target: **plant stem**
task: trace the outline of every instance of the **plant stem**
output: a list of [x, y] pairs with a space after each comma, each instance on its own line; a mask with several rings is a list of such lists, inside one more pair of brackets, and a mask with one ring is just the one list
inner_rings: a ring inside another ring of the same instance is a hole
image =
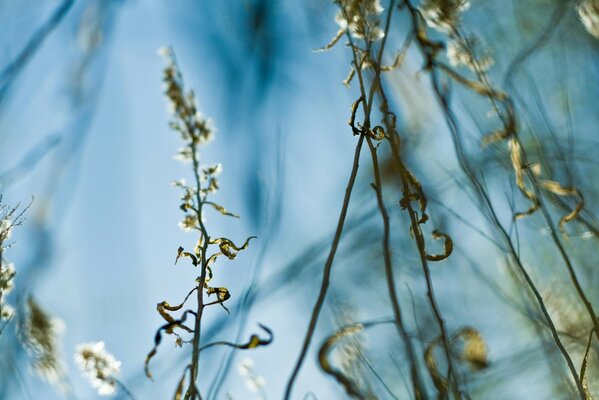
[[309, 324], [302, 346], [300, 353], [296, 361], [294, 368], [286, 386], [284, 397], [285, 400], [289, 400], [295, 381], [303, 363], [313, 336], [315, 331], [316, 325], [329, 288], [333, 262], [337, 251], [344, 225], [352, 192], [359, 167], [359, 159], [364, 140], [364, 135], [360, 135], [355, 150], [352, 168], [347, 186], [345, 192], [343, 203], [334, 237], [329, 254], [324, 266], [320, 290], [315, 304], [313, 308]]

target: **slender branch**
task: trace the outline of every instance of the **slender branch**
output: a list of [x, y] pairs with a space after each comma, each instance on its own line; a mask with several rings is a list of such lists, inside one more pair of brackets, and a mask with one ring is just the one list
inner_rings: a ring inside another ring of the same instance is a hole
[[1, 104], [14, 80], [23, 69], [23, 68], [47, 38], [50, 33], [57, 27], [68, 13], [76, 0], [64, 0], [56, 9], [51, 16], [33, 35], [15, 59], [10, 62], [0, 73], [0, 104]]
[[298, 357], [285, 389], [284, 400], [290, 400], [292, 389], [304, 361], [310, 344], [313, 337], [318, 319], [323, 306], [330, 283], [330, 279], [333, 263], [341, 237], [347, 213], [352, 192], [359, 167], [359, 159], [364, 140], [364, 135], [360, 135], [355, 150], [352, 168], [346, 189], [340, 214], [337, 226], [329, 254], [324, 266], [320, 290], [312, 312], [308, 328]]
[[[563, 344], [542, 297], [523, 264], [508, 233], [500, 222], [485, 188], [478, 179], [464, 153], [460, 138], [460, 131], [456, 120], [450, 108], [449, 103], [442, 89], [434, 66], [435, 52], [428, 43], [418, 36], [417, 43], [428, 67], [433, 91], [441, 107], [451, 134], [460, 167], [475, 188], [481, 202], [484, 206], [488, 217], [506, 243], [510, 255], [525, 280], [528, 287], [532, 292], [551, 332], [554, 341], [565, 361], [577, 387], [581, 400], [586, 398], [580, 379], [570, 356]], [[410, 12], [414, 29], [420, 30], [420, 16], [418, 11], [413, 5], [410, 0], [406, 0], [406, 4]]]
[[[201, 195], [201, 181], [199, 172], [200, 168], [195, 142], [192, 140], [190, 145], [192, 152], [192, 157], [194, 176], [196, 188], [195, 198], [198, 206], [194, 208], [202, 236], [201, 257], [201, 269], [197, 287], [197, 308], [195, 320], [194, 335], [192, 343], [192, 361], [190, 365], [190, 381], [186, 395], [186, 398], [193, 400], [197, 398], [201, 399], [201, 395], [197, 389], [196, 382], [199, 368], [200, 354], [201, 322], [204, 308], [204, 285], [206, 280], [207, 268], [207, 259], [206, 255], [210, 239], [203, 221], [202, 212], [202, 208], [205, 200]], [[188, 129], [192, 132], [194, 128], [188, 125]]]
[[371, 154], [375, 180], [373, 187], [376, 193], [377, 201], [383, 222], [384, 228], [382, 243], [384, 256], [385, 272], [387, 285], [397, 329], [404, 343], [410, 364], [412, 382], [416, 399], [427, 398], [418, 370], [418, 366], [412, 345], [406, 329], [404, 325], [393, 273], [393, 269], [390, 246], [390, 227], [389, 216], [384, 201], [382, 191], [382, 182], [377, 154], [371, 138], [367, 136], [367, 141]]

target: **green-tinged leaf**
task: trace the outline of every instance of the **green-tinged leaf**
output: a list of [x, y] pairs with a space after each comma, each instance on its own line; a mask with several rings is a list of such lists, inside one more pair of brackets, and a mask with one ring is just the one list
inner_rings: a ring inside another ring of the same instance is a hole
[[227, 288], [223, 287], [207, 287], [207, 291], [206, 292], [208, 296], [213, 295], [211, 294], [216, 294], [217, 298], [217, 300], [211, 303], [207, 303], [206, 305], [219, 304], [228, 312], [226, 313], [230, 313], [226, 306], [223, 303], [228, 300], [231, 296]]
[[262, 324], [258, 324], [260, 328], [268, 334], [268, 338], [264, 339], [255, 334], [251, 335], [250, 339], [248, 343], [239, 347], [239, 349], [251, 349], [256, 347], [269, 345], [273, 341], [274, 337], [273, 332], [269, 328]]
[[223, 253], [219, 252], [218, 253], [212, 254], [208, 259], [206, 263], [206, 267], [208, 268], [209, 267], [216, 261], [219, 256], [223, 255]]
[[205, 201], [207, 202], [203, 203], [211, 206], [217, 211], [223, 215], [228, 216], [234, 217], [235, 218], [239, 218], [239, 216], [226, 210], [224, 207], [216, 203], [209, 201]]
[[219, 238], [211, 240], [209, 244], [215, 244], [219, 245], [221, 253], [227, 257], [232, 260], [236, 258], [238, 252], [245, 250], [248, 246], [251, 239], [255, 239], [255, 236], [250, 236], [246, 240], [242, 246], [237, 246], [230, 240], [226, 238]]
[[157, 310], [159, 313], [163, 318], [165, 320], [168, 322], [173, 322], [175, 319], [169, 314], [164, 310], [170, 309], [170, 308], [169, 304], [165, 301], [162, 302], [157, 304]]
[[488, 367], [489, 364], [488, 359], [488, 354], [486, 344], [482, 336], [479, 331], [471, 327], [465, 327], [455, 334], [453, 340], [459, 339], [458, 338], [462, 340], [463, 344], [462, 352], [460, 358], [466, 362], [472, 371], [479, 371]]
[[195, 255], [189, 252], [184, 251], [184, 247], [179, 246], [175, 262], [176, 265], [180, 258], [184, 258], [187, 257], [191, 259], [194, 266], [198, 266], [198, 257]]
[[244, 350], [252, 349], [257, 347], [269, 345], [274, 339], [273, 332], [269, 328], [262, 324], [258, 324], [260, 328], [268, 334], [268, 338], [260, 338], [257, 334], [252, 334], [248, 342], [243, 344], [238, 344], [230, 342], [224, 341], [213, 342], [200, 347], [200, 351], [202, 351], [212, 347], [219, 346], [223, 346], [232, 347], [237, 349]]
[[[172, 306], [166, 301], [161, 302], [157, 304], [157, 310], [162, 317], [168, 322], [171, 323], [176, 320], [166, 311], [177, 311], [181, 309], [184, 305], [188, 299], [198, 288], [194, 287], [186, 296], [182, 302], [178, 305]], [[168, 334], [173, 333], [171, 332], [167, 332]]]

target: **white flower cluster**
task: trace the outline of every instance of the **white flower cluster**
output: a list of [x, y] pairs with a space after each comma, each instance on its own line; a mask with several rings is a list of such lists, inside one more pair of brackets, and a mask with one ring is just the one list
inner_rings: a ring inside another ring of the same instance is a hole
[[425, 0], [420, 8], [422, 16], [426, 21], [428, 25], [440, 31], [447, 33], [451, 33], [458, 24], [461, 16], [470, 6], [469, 0]]
[[599, 39], [599, 0], [582, 0], [577, 7], [577, 11], [579, 15], [580, 19], [588, 32], [595, 37]]
[[338, 0], [341, 10], [334, 19], [342, 29], [348, 29], [352, 36], [361, 39], [366, 39], [372, 41], [380, 40], [384, 36], [384, 32], [380, 27], [381, 22], [379, 16], [384, 10], [379, 0]]
[[13, 289], [14, 285], [14, 278], [16, 274], [16, 271], [12, 263], [6, 263], [3, 259], [0, 268], [0, 295], [1, 293], [0, 302], [0, 320], [8, 320], [12, 318], [14, 314], [14, 308], [8, 304], [4, 302], [5, 296]]
[[[14, 288], [14, 278], [16, 274], [16, 271], [13, 264], [7, 262], [3, 257], [0, 260], [0, 320], [10, 320], [14, 315], [14, 308], [5, 302], [5, 296]], [[5, 214], [0, 217], [0, 249], [5, 249], [4, 241], [10, 239], [14, 225], [10, 218], [12, 211], [6, 214]], [[5, 209], [3, 205], [0, 205], [0, 208], [3, 212]]]
[[9, 239], [10, 239], [12, 231], [13, 225], [9, 217], [5, 217], [0, 220], [0, 239], [3, 241]]
[[255, 373], [253, 367], [254, 367], [254, 363], [252, 359], [248, 357], [243, 359], [240, 363], [238, 369], [239, 374], [245, 378], [245, 384], [248, 389], [252, 392], [261, 392], [266, 384], [265, 378]]
[[476, 37], [472, 36], [464, 39], [455, 39], [448, 42], [447, 47], [447, 57], [451, 65], [456, 66], [464, 66], [475, 72], [477, 71], [481, 72], [486, 71], [493, 65], [493, 59], [487, 52], [482, 49], [479, 41]]
[[114, 376], [120, 372], [121, 362], [117, 360], [109, 353], [105, 349], [105, 344], [102, 340], [98, 342], [81, 344], [77, 346], [75, 360], [81, 370], [88, 378], [92, 386], [97, 389], [99, 395], [109, 395], [114, 393], [116, 388], [117, 383]]

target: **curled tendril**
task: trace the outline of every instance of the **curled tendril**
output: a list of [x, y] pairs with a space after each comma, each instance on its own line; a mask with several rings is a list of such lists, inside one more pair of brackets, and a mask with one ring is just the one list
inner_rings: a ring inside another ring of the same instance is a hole
[[585, 202], [581, 192], [575, 187], [565, 187], [556, 182], [547, 180], [538, 180], [539, 185], [545, 190], [559, 196], [573, 196], [578, 197], [579, 201], [573, 210], [569, 213], [561, 218], [559, 222], [559, 228], [565, 238], [569, 238], [565, 228], [565, 224], [575, 219], [582, 210], [584, 208]]
[[448, 234], [441, 232], [435, 229], [432, 233], [432, 237], [435, 239], [445, 239], [444, 246], [444, 253], [436, 255], [432, 255], [426, 254], [427, 260], [432, 261], [441, 261], [449, 257], [453, 250], [453, 243], [451, 238]]
[[514, 137], [512, 137], [509, 142], [511, 162], [516, 176], [516, 184], [524, 196], [532, 202], [531, 208], [523, 212], [519, 212], [514, 215], [514, 219], [518, 219], [534, 213], [540, 208], [540, 203], [533, 191], [527, 187], [524, 181], [525, 168], [526, 168], [523, 162], [523, 156], [520, 142]]
[[[452, 336], [450, 341], [452, 346], [456, 346], [459, 341], [463, 343], [463, 350], [456, 356], [460, 360], [467, 363], [473, 371], [480, 371], [488, 366], [487, 353], [486, 345], [479, 331], [474, 328], [468, 326], [459, 330]], [[443, 398], [447, 394], [448, 386], [448, 380], [439, 370], [434, 353], [435, 348], [442, 343], [442, 338], [440, 335], [426, 347], [424, 354], [424, 358], [426, 366], [430, 374], [433, 383], [439, 392], [439, 398]]]
[[420, 210], [422, 214], [421, 218], [419, 219], [418, 223], [421, 224], [425, 223], [429, 219], [426, 213], [427, 203], [427, 199], [421, 184], [412, 172], [406, 169], [407, 174], [409, 182], [412, 187], [418, 194], [418, 199]]
[[272, 343], [274, 339], [274, 335], [271, 329], [262, 324], [258, 324], [261, 329], [267, 333], [268, 337], [264, 339], [255, 334], [251, 335], [247, 343], [242, 344], [238, 344], [230, 342], [224, 341], [212, 342], [200, 347], [200, 351], [202, 351], [212, 347], [219, 346], [223, 346], [232, 347], [236, 349], [245, 350], [251, 349], [262, 346], [266, 346]]
[[377, 141], [382, 141], [385, 137], [385, 131], [383, 127], [379, 125], [376, 126], [372, 129], [366, 129], [362, 127], [360, 123], [356, 123], [356, 115], [358, 110], [359, 104], [364, 101], [364, 96], [360, 96], [352, 105], [351, 110], [351, 116], [348, 122], [352, 129], [353, 135], [360, 135], [364, 134]]
[[[230, 240], [226, 238], [220, 238], [214, 239], [209, 242], [211, 244], [218, 244], [221, 254], [232, 260], [236, 258], [238, 252], [245, 250], [248, 246], [251, 239], [255, 239], [257, 236], [251, 236], [246, 239], [243, 245], [237, 246]], [[210, 257], [218, 257], [218, 253]]]
[[402, 210], [407, 209], [410, 202], [415, 201], [419, 202], [419, 207], [422, 214], [418, 221], [418, 224], [424, 224], [428, 219], [428, 215], [426, 214], [427, 200], [421, 185], [419, 181], [415, 177], [409, 170], [405, 169], [407, 176], [408, 183], [415, 192], [405, 193], [403, 197], [400, 199], [399, 203]]
[[149, 362], [154, 356], [157, 352], [158, 347], [162, 340], [162, 332], [171, 333], [175, 328], [180, 327], [184, 329], [189, 332], [193, 332], [193, 330], [183, 324], [186, 320], [188, 314], [193, 314], [197, 319], [197, 314], [191, 310], [186, 310], [182, 315], [180, 319], [173, 320], [173, 321], [163, 325], [157, 330], [154, 340], [154, 346], [151, 350], [146, 357], [144, 364], [144, 369], [146, 376], [150, 379], [152, 379], [152, 375], [149, 369]]
[[[157, 304], [157, 310], [162, 317], [166, 321], [170, 323], [176, 320], [166, 311], [177, 311], [181, 309], [193, 292], [194, 293], [199, 287], [194, 287], [186, 296], [183, 301], [183, 302], [175, 306], [171, 306], [166, 300]], [[167, 332], [170, 333], [172, 332]]]
[[353, 103], [351, 109], [351, 115], [350, 119], [348, 123], [351, 127], [354, 135], [359, 135], [362, 133], [362, 129], [355, 126], [355, 122], [357, 111], [359, 106], [364, 100], [364, 96], [360, 96], [360, 98]]
[[379, 141], [384, 139], [385, 137], [385, 131], [383, 127], [379, 125], [378, 125], [373, 128], [373, 129], [366, 132], [369, 136], [375, 140]]
[[319, 351], [318, 360], [319, 358], [319, 363], [324, 372], [334, 377], [345, 389], [348, 395], [355, 398], [362, 399], [365, 398], [355, 383], [340, 371], [332, 366], [328, 359], [328, 355], [335, 344], [343, 337], [361, 332], [365, 327], [361, 324], [354, 324], [340, 329], [326, 339]]
[[487, 347], [481, 333], [476, 329], [468, 326], [459, 330], [452, 338], [452, 343], [455, 345], [457, 341], [461, 341], [462, 345], [463, 345], [461, 353], [458, 358], [469, 366], [471, 370], [475, 372], [483, 370], [489, 366]]
[[329, 336], [326, 339], [321, 346], [318, 355], [318, 360], [320, 366], [326, 374], [330, 375], [342, 385], [350, 396], [356, 398], [361, 399], [365, 398], [356, 384], [339, 370], [332, 366], [329, 360], [329, 354], [340, 339], [347, 336], [359, 333], [368, 328], [383, 324], [388, 324], [395, 323], [395, 320], [391, 319], [385, 319], [385, 320], [362, 322], [347, 325], [339, 329]]
[[191, 259], [193, 265], [197, 267], [199, 261], [197, 256], [191, 253], [186, 251], [183, 247], [179, 246], [175, 262], [176, 265], [180, 258], [183, 258], [187, 257]]
[[180, 400], [182, 399], [183, 393], [185, 386], [185, 382], [187, 374], [190, 369], [191, 365], [187, 365], [183, 372], [182, 376], [179, 380], [175, 393], [173, 397], [174, 400]]
[[441, 343], [442, 338], [443, 337], [439, 336], [425, 348], [424, 357], [425, 364], [428, 370], [432, 380], [435, 387], [439, 393], [439, 398], [444, 398], [447, 396], [448, 386], [448, 381], [439, 370], [437, 366], [436, 360], [434, 355], [434, 351], [435, 347]]
[[231, 296], [228, 289], [225, 287], [208, 287], [206, 292], [208, 296], [213, 295], [211, 294], [216, 294], [217, 298], [214, 302], [206, 303], [205, 306], [213, 305], [216, 304], [220, 304], [226, 312], [230, 314], [229, 310], [223, 303], [228, 300]]

